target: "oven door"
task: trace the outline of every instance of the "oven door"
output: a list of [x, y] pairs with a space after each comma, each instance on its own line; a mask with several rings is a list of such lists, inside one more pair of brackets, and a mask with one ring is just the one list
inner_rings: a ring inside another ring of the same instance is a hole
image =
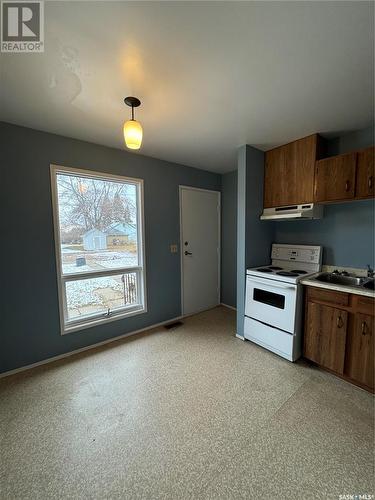
[[247, 274], [246, 290], [245, 315], [251, 318], [293, 334], [295, 329], [297, 289], [297, 285], [268, 279], [264, 279]]

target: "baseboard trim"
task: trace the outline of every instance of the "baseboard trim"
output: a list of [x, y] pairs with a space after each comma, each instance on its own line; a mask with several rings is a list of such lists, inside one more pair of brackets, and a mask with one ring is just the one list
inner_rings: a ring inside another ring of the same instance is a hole
[[235, 336], [237, 338], [243, 341], [245, 341], [245, 337], [240, 335], [236, 333]]
[[0, 378], [2, 378], [41, 366], [47, 364], [93, 349], [122, 339], [130, 336], [145, 332], [164, 325], [183, 319], [183, 316], [179, 316], [165, 321], [161, 322], [130, 332], [87, 346], [52, 357], [48, 358], [44, 360], [11, 370], [1, 373], [0, 374]]
[[234, 307], [224, 303], [219, 304], [221, 305], [232, 310], [236, 311], [237, 309]]

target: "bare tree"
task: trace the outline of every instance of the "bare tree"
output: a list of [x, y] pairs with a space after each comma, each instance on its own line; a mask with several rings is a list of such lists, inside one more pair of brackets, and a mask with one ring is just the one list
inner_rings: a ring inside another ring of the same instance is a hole
[[117, 222], [127, 224], [133, 227], [136, 225], [136, 210], [135, 189], [133, 185], [95, 179], [81, 177], [69, 176], [62, 174], [57, 178], [58, 186], [58, 193], [62, 208], [60, 215], [61, 221], [67, 225], [80, 226], [85, 231], [95, 228], [101, 230], [105, 230], [112, 224]]

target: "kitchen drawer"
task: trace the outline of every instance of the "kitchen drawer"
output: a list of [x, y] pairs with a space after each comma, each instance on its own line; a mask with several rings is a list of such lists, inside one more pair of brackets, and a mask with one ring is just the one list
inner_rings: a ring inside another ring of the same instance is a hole
[[339, 292], [335, 291], [327, 290], [320, 288], [308, 287], [307, 296], [308, 300], [323, 302], [337, 305], [348, 306], [349, 302], [349, 294], [347, 293]]
[[291, 334], [252, 319], [245, 316], [244, 325], [244, 335], [245, 339], [249, 340], [291, 361], [294, 361], [300, 357], [301, 351], [300, 339]]
[[369, 315], [375, 315], [375, 299], [368, 297], [361, 296], [357, 295], [358, 296], [355, 296], [356, 301], [356, 305], [353, 307], [355, 307], [357, 312]]

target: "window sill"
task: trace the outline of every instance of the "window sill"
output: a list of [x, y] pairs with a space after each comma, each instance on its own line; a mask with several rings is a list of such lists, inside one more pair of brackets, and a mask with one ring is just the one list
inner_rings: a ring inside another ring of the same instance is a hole
[[144, 306], [139, 306], [138, 308], [127, 311], [122, 312], [109, 317], [103, 317], [97, 318], [80, 323], [66, 324], [62, 326], [61, 335], [65, 335], [71, 333], [79, 331], [97, 326], [106, 324], [110, 322], [141, 314], [146, 313], [148, 309]]

